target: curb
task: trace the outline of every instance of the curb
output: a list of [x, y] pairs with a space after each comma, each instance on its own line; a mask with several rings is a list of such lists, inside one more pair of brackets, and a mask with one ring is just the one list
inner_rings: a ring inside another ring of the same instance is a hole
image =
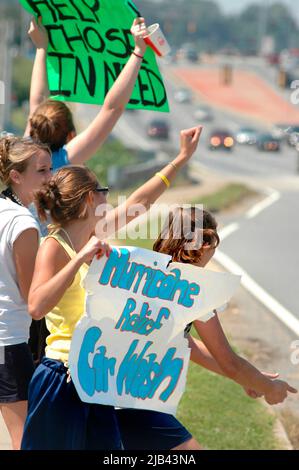
[[[280, 448], [276, 450], [294, 450], [289, 438], [286, 430], [280, 419], [277, 411], [274, 406], [269, 405], [264, 399], [260, 398], [259, 397], [259, 401], [264, 407], [270, 415], [274, 417], [275, 421], [273, 428], [273, 434]], [[213, 263], [216, 269], [223, 272], [223, 267], [221, 263], [216, 260], [213, 260]], [[247, 355], [241, 349], [242, 357], [248, 360]], [[246, 291], [248, 295], [252, 295], [243, 287], [241, 288]], [[233, 343], [233, 337], [232, 340]]]
[[263, 400], [262, 401], [262, 402], [265, 407], [268, 411], [275, 419], [275, 423], [273, 429], [275, 438], [276, 438], [279, 443], [284, 448], [278, 450], [294, 450], [294, 449], [290, 441], [286, 430], [279, 417], [277, 412], [276, 412], [275, 408], [271, 407], [268, 403]]

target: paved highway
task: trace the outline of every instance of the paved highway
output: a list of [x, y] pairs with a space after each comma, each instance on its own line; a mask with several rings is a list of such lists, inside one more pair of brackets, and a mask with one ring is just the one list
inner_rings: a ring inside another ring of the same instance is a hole
[[[255, 147], [237, 146], [232, 152], [208, 150], [208, 136], [211, 128], [224, 127], [234, 131], [243, 125], [257, 125], [261, 131], [266, 130], [261, 125], [229, 113], [215, 110], [215, 119], [212, 123], [204, 124], [204, 131], [199, 148], [195, 157], [203, 166], [227, 178], [244, 181], [262, 191], [268, 190], [268, 194], [276, 195], [265, 208], [252, 218], [247, 218], [245, 214], [235, 219], [226, 217], [221, 220], [227, 224], [235, 224], [231, 233], [221, 244], [221, 251], [254, 279], [258, 285], [299, 319], [299, 277], [297, 273], [299, 262], [299, 250], [297, 245], [299, 240], [299, 176], [297, 172], [297, 156], [294, 149], [283, 143], [281, 153], [265, 153], [257, 151]], [[196, 125], [193, 115], [196, 104], [179, 104], [174, 101], [174, 91], [177, 84], [173, 84], [170, 80], [166, 80], [171, 111], [170, 115], [142, 111], [126, 112], [115, 130], [115, 134], [128, 145], [145, 149], [178, 148], [179, 140], [179, 130]], [[165, 143], [148, 139], [146, 135], [146, 125], [153, 117], [168, 120], [171, 130], [169, 142]], [[93, 115], [97, 109], [93, 108]], [[86, 111], [80, 108], [81, 113]]]

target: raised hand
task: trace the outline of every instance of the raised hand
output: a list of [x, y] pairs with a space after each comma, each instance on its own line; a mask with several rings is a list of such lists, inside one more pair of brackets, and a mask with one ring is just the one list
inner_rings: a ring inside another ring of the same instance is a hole
[[144, 41], [144, 37], [148, 34], [147, 29], [146, 27], [144, 18], [140, 17], [141, 18], [135, 18], [130, 31], [134, 38], [135, 43], [135, 47], [134, 51], [139, 54], [143, 56], [145, 52], [147, 46], [145, 42]]
[[33, 43], [37, 49], [44, 49], [46, 50], [48, 46], [48, 35], [46, 29], [42, 24], [41, 21], [41, 17], [39, 17], [37, 23], [34, 17], [30, 23], [30, 28], [29, 26], [28, 34], [30, 37]]
[[199, 126], [181, 131], [180, 136], [180, 153], [179, 155], [180, 159], [180, 163], [185, 164], [189, 161], [192, 156], [197, 148], [199, 141], [203, 128], [202, 126]]

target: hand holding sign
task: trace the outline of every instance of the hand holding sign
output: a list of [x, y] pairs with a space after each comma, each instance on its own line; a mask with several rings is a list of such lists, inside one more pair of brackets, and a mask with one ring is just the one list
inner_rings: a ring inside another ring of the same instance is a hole
[[39, 17], [38, 22], [33, 18], [30, 23], [30, 28], [29, 26], [28, 34], [36, 48], [37, 49], [43, 49], [47, 50], [48, 44], [48, 36], [47, 31], [44, 26], [43, 26], [41, 21], [41, 17]]
[[80, 252], [77, 254], [78, 258], [81, 262], [89, 264], [93, 259], [96, 255], [97, 259], [98, 259], [105, 255], [109, 257], [111, 250], [111, 249], [110, 245], [100, 240], [95, 236], [93, 236]]
[[[144, 56], [136, 85], [128, 107], [139, 109], [147, 109], [165, 112], [169, 111], [165, 87], [157, 65], [154, 52], [149, 48], [145, 49], [145, 44], [143, 40], [146, 32], [143, 21], [139, 26], [136, 22], [136, 15], [141, 16], [131, 0], [105, 0], [89, 3], [85, 1], [64, 0], [63, 3], [50, 0], [19, 0], [26, 10], [36, 17], [42, 17], [43, 23], [47, 30], [49, 39], [47, 54], [47, 69], [50, 94], [56, 99], [94, 104], [103, 104], [105, 97], [127, 62], [135, 46], [137, 55]], [[129, 31], [133, 22], [133, 36]]]
[[130, 31], [134, 38], [135, 43], [135, 47], [134, 52], [143, 56], [146, 50], [147, 45], [146, 44], [144, 40], [145, 37], [147, 33], [147, 29], [146, 27], [144, 18], [139, 17], [141, 18], [136, 18], [133, 23], [132, 27]]

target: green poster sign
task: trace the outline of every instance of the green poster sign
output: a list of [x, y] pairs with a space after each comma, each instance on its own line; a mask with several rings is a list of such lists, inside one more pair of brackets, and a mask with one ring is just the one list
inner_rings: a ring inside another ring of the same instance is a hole
[[[134, 46], [134, 40], [130, 32], [131, 26], [134, 18], [140, 15], [134, 4], [128, 0], [20, 0], [23, 7], [30, 13], [36, 17], [42, 16], [42, 22], [48, 31], [49, 43], [47, 58], [47, 68], [50, 93], [53, 98], [61, 100], [95, 104], [102, 104], [106, 95], [129, 58]], [[165, 112], [169, 111], [165, 87], [158, 68], [154, 52], [148, 47], [141, 68], [128, 108], [155, 110]]]

